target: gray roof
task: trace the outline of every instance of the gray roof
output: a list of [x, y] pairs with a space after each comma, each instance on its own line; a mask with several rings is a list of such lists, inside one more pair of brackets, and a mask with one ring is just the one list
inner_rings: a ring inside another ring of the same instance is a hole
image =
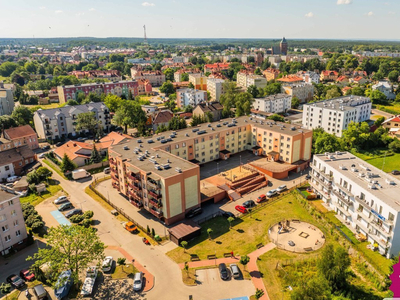
[[14, 194], [13, 194], [3, 190], [0, 190], [0, 203], [2, 203], [2, 202], [10, 200], [15, 198], [19, 196]]
[[351, 108], [353, 107], [367, 103], [371, 103], [371, 102], [370, 98], [361, 96], [348, 95], [350, 96], [344, 96], [327, 100], [325, 100], [317, 102], [304, 104], [304, 106], [311, 106], [329, 109], [332, 109], [337, 110], [341, 108], [339, 107], [343, 107], [343, 110], [353, 109]]
[[287, 94], [279, 93], [281, 94], [277, 94], [268, 96], [261, 98], [255, 98], [255, 100], [262, 100], [267, 101], [276, 100], [280, 99], [291, 98], [291, 96]]
[[40, 109], [35, 112], [35, 114], [39, 114], [39, 116], [43, 118], [44, 117], [52, 118], [59, 114], [69, 115], [73, 113], [74, 111], [78, 110], [84, 112], [84, 113], [93, 111], [94, 110], [101, 111], [105, 109], [108, 109], [106, 105], [102, 102], [92, 102], [88, 104], [86, 104], [73, 106], [69, 106], [67, 105], [63, 107], [51, 109]]

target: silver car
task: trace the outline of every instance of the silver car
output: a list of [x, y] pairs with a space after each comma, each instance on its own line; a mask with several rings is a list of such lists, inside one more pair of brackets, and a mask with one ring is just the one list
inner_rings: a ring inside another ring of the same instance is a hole
[[137, 272], [139, 273], [135, 273], [134, 277], [134, 281], [133, 286], [134, 291], [140, 291], [143, 287], [143, 272]]
[[66, 196], [61, 196], [57, 198], [54, 202], [55, 204], [59, 204], [64, 203], [68, 201], [68, 197]]
[[271, 197], [277, 194], [277, 190], [275, 189], [268, 191], [266, 195], [267, 197]]

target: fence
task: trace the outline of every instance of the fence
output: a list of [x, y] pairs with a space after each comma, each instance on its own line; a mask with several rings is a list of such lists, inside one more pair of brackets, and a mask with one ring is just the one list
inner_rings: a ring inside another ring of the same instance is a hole
[[86, 165], [79, 167], [80, 169], [84, 169], [88, 171], [94, 169], [105, 167], [109, 166], [109, 161], [102, 161], [102, 162]]
[[[121, 209], [115, 205], [115, 204], [110, 201], [99, 192], [95, 189], [96, 185], [106, 179], [99, 179], [101, 180], [96, 180], [92, 183], [89, 186], [90, 190], [92, 191], [104, 201], [110, 205], [112, 207], [120, 214], [124, 217], [129, 221], [135, 224], [138, 228], [144, 232], [147, 232], [147, 230], [133, 219]], [[158, 241], [156, 241], [151, 235], [147, 235], [153, 240], [158, 243], [160, 242]], [[159, 236], [163, 239], [167, 239], [169, 237], [165, 236]]]

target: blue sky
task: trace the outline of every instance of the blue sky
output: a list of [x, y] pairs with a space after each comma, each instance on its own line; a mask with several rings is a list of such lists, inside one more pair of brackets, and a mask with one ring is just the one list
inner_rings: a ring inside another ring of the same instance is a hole
[[148, 38], [279, 38], [283, 36], [291, 38], [370, 39], [383, 39], [398, 40], [400, 31], [400, 0], [223, 0], [107, 0], [0, 0], [0, 7], [2, 18], [0, 22], [0, 37], [70, 37], [83, 36], [106, 37], [114, 36], [123, 37], [143, 37], [143, 27], [146, 23]]

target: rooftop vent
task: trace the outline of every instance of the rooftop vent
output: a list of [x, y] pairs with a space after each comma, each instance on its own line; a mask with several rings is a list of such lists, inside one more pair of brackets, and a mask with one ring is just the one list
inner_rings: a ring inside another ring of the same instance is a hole
[[123, 149], [125, 150], [129, 150], [129, 147], [128, 146], [124, 146]]
[[165, 164], [161, 166], [166, 170], [166, 169], [170, 169], [171, 168], [169, 164]]
[[347, 170], [347, 168], [345, 166], [341, 165], [340, 164], [339, 169], [343, 170]]
[[192, 132], [196, 132], [199, 131], [199, 128], [196, 128], [192, 129]]
[[162, 170], [162, 167], [161, 166], [157, 164], [156, 166], [155, 164], [155, 169], [160, 170]]
[[181, 173], [182, 173], [182, 169], [178, 167], [176, 167], [175, 170], [176, 172]]

